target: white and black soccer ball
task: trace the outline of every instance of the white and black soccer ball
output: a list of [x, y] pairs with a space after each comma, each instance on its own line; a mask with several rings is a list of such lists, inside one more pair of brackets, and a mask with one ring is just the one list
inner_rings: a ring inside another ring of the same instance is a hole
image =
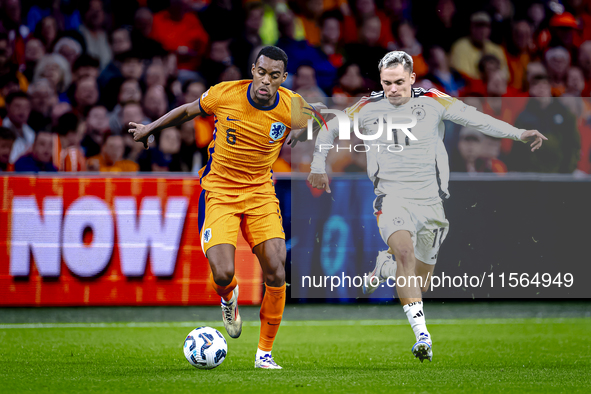
[[226, 357], [227, 353], [227, 343], [223, 335], [216, 329], [204, 326], [195, 329], [189, 333], [185, 340], [183, 348], [185, 356], [189, 363], [195, 367], [201, 369], [212, 369], [222, 364]]

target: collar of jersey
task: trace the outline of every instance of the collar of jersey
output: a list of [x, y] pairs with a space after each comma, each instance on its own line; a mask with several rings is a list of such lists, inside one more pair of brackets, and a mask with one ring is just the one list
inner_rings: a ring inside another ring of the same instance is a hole
[[250, 95], [250, 90], [252, 86], [252, 83], [250, 83], [246, 92], [248, 101], [251, 105], [257, 109], [265, 111], [268, 111], [274, 109], [278, 104], [280, 99], [279, 94], [279, 90], [278, 92], [277, 90], [275, 103], [269, 106], [262, 106], [258, 104], [253, 100], [252, 99]]

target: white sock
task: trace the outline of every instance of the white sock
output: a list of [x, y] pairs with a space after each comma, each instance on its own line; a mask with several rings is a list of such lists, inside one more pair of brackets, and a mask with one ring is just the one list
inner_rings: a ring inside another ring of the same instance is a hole
[[266, 355], [271, 355], [271, 352], [269, 351], [264, 351], [258, 348], [257, 347], [256, 359], [258, 360], [262, 358]]
[[426, 326], [425, 316], [423, 310], [423, 305], [422, 301], [420, 301], [405, 305], [403, 308], [407, 316], [409, 322], [414, 332], [416, 339], [418, 340], [421, 333], [424, 333], [430, 336]]

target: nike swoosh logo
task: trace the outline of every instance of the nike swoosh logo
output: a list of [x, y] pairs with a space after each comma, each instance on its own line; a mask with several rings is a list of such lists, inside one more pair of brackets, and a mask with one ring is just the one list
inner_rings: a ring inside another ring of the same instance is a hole
[[238, 119], [231, 119], [228, 115], [227, 120], [228, 121], [241, 121]]
[[266, 323], [269, 325], [279, 325], [279, 323], [277, 324], [273, 324], [269, 322]]

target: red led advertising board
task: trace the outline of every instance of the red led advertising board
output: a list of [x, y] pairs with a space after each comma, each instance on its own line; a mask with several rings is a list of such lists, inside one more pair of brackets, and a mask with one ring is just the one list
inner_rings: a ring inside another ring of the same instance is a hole
[[[0, 217], [0, 306], [165, 305], [214, 305], [219, 303], [219, 298], [208, 284], [210, 269], [202, 250], [198, 228], [198, 205], [201, 189], [197, 178], [141, 178], [14, 176], [2, 176], [1, 180]], [[246, 241], [239, 235], [236, 257], [236, 276], [239, 282], [241, 304], [259, 304], [262, 299], [262, 273], [256, 257], [252, 254]]]

